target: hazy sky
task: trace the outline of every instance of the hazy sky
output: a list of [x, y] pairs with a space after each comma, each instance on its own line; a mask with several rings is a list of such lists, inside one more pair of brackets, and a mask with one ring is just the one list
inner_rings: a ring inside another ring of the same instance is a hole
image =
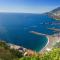
[[18, 12], [31, 13], [41, 13], [45, 12], [50, 11], [55, 8], [60, 7], [60, 0], [0, 0], [0, 12]]

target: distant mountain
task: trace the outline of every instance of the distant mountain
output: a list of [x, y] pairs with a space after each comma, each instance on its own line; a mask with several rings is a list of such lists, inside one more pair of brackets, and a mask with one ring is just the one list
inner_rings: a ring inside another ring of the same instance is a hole
[[55, 9], [50, 12], [56, 13], [60, 12], [60, 7], [59, 7]]
[[48, 15], [58, 20], [60, 20], [60, 7], [57, 8], [49, 12]]

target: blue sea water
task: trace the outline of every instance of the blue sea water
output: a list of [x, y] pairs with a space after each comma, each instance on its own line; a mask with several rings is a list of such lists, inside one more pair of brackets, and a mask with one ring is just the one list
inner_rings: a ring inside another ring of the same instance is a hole
[[[41, 36], [30, 33], [30, 31], [34, 31], [39, 32], [46, 34], [49, 34], [50, 35], [55, 33], [57, 33], [51, 30], [48, 30], [48, 28], [54, 28], [52, 27], [59, 28], [60, 28], [60, 26], [58, 23], [57, 25], [55, 24], [52, 25], [51, 23], [53, 23], [60, 22], [60, 21], [58, 21], [44, 14], [36, 14], [22, 13], [0, 13], [0, 40], [3, 40], [9, 43], [10, 43], [22, 46], [29, 49], [36, 51], [40, 51], [43, 47], [46, 47], [44, 46], [48, 43], [48, 39], [44, 36]], [[50, 24], [45, 24], [48, 23]]]

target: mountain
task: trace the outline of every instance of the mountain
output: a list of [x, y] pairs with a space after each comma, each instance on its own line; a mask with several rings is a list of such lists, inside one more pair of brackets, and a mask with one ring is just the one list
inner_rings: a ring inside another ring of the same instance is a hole
[[55, 9], [50, 12], [56, 13], [60, 12], [60, 7], [59, 7]]
[[60, 7], [57, 8], [49, 12], [48, 11], [48, 15], [54, 18], [55, 19], [60, 20]]

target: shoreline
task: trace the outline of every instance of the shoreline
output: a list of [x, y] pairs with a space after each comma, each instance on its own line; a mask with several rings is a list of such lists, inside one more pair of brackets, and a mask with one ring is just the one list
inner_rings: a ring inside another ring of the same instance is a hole
[[[39, 53], [43, 53], [47, 51], [50, 51], [53, 47], [53, 46], [56, 42], [60, 41], [60, 37], [56, 36], [58, 35], [56, 34], [52, 35], [46, 35], [47, 40], [48, 40], [46, 45], [39, 51]], [[27, 49], [21, 46], [9, 43], [6, 44], [10, 46], [10, 48], [18, 49], [19, 51], [19, 48], [23, 48], [25, 50], [30, 50], [28, 49]], [[34, 52], [34, 51], [33, 50], [33, 52]]]
[[48, 41], [46, 45], [45, 44], [45, 48], [44, 46], [40, 52], [42, 52], [42, 50], [43, 50], [48, 46], [49, 42], [49, 37], [47, 35], [46, 37]]
[[59, 37], [55, 34], [56, 35], [47, 36], [48, 40], [49, 40], [45, 47], [39, 52], [41, 53], [45, 53], [43, 52], [50, 51], [53, 47], [53, 46], [56, 42], [60, 41], [60, 37]]

